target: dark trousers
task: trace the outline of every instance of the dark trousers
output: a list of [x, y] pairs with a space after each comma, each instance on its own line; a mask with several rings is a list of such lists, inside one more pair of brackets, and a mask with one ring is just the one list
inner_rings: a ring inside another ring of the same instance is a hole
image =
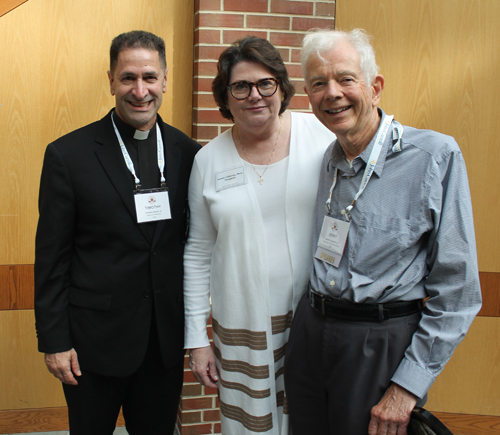
[[164, 368], [161, 358], [156, 328], [152, 328], [147, 352], [144, 361], [138, 370], [130, 376], [124, 377], [114, 377], [104, 376], [89, 372], [82, 369], [82, 376], [78, 377], [78, 386], [63, 385], [64, 391], [68, 406], [70, 430], [71, 435], [111, 435], [115, 428], [120, 409], [122, 407], [127, 430], [130, 435], [173, 435], [183, 380], [183, 360], [168, 370]]
[[388, 320], [381, 322], [367, 322], [344, 320], [324, 316], [310, 306], [310, 299], [305, 295], [300, 302], [293, 321], [285, 358], [285, 387], [292, 430], [294, 435], [368, 435], [371, 408], [378, 403], [391, 383], [391, 378], [399, 365], [418, 325], [421, 315], [417, 314]]

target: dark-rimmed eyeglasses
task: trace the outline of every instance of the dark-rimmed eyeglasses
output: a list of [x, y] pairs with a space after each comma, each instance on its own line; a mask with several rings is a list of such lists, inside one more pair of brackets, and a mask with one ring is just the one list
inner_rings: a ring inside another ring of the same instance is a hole
[[256, 82], [238, 81], [231, 84], [227, 87], [230, 90], [231, 94], [235, 99], [240, 100], [246, 99], [251, 93], [252, 87], [255, 86], [259, 94], [263, 97], [269, 97], [275, 94], [277, 90], [280, 80], [275, 78], [264, 78]]

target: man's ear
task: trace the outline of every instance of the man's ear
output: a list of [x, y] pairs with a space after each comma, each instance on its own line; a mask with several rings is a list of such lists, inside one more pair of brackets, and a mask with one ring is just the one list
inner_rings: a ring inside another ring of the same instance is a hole
[[113, 86], [114, 80], [113, 76], [111, 72], [112, 71], [107, 71], [108, 78], [110, 83], [110, 92], [113, 97], [115, 94]]
[[378, 75], [374, 78], [372, 86], [373, 92], [373, 102], [376, 107], [380, 101], [382, 90], [384, 89], [385, 81], [384, 77], [382, 75]]

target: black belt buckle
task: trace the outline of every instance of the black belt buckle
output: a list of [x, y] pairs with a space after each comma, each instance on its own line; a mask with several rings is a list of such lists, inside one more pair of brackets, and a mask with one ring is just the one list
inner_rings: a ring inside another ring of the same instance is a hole
[[[311, 298], [311, 306], [316, 309], [320, 311], [322, 315], [326, 315], [325, 304], [325, 300], [326, 298], [321, 294], [315, 291], [311, 288], [310, 290]], [[319, 305], [321, 306], [317, 306], [318, 298], [320, 303]]]

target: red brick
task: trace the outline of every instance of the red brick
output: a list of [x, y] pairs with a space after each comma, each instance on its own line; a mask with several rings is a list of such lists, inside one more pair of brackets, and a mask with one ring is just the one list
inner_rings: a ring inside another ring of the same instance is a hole
[[195, 44], [206, 43], [220, 43], [221, 32], [220, 30], [202, 29], [197, 29], [194, 34], [194, 42]]
[[184, 383], [196, 383], [198, 382], [194, 376], [194, 375], [191, 370], [184, 372]]
[[224, 46], [212, 46], [200, 45], [195, 47], [195, 51], [194, 55], [196, 59], [201, 60], [213, 60], [218, 61], [220, 54], [228, 47]]
[[183, 435], [201, 435], [214, 433], [212, 431], [212, 424], [199, 424], [197, 425], [183, 425], [180, 429], [180, 434]]
[[[188, 396], [201, 396], [203, 393], [203, 386], [200, 384], [195, 385], [191, 384], [184, 384], [182, 390], [181, 396], [185, 397]], [[196, 127], [193, 128], [196, 129]]]
[[262, 28], [282, 30], [290, 30], [290, 18], [286, 17], [280, 17], [265, 15], [267, 16], [259, 15], [248, 15], [247, 18], [246, 27], [250, 29], [251, 28]]
[[209, 410], [211, 411], [206, 410], [208, 411], [203, 411], [203, 421], [207, 422], [212, 421], [220, 421], [220, 410]]
[[227, 11], [257, 12], [268, 12], [268, 0], [253, 0], [249, 1], [235, 0], [224, 0], [224, 10]]
[[217, 106], [215, 102], [212, 94], [194, 94], [193, 97], [193, 107], [200, 108], [217, 108]]
[[336, 7], [336, 3], [325, 3], [317, 2], [316, 5], [316, 15], [319, 16], [324, 16], [335, 17]]
[[291, 62], [300, 62], [301, 60], [301, 49], [292, 49], [291, 52]]
[[291, 81], [295, 89], [296, 94], [302, 94], [306, 93], [304, 91], [305, 81], [303, 80], [293, 80]]
[[[222, 133], [232, 128], [232, 125], [227, 125], [229, 126], [221, 126], [221, 133]], [[215, 392], [214, 394], [216, 394]]]
[[211, 92], [211, 87], [213, 79], [214, 78], [195, 78], [194, 81], [194, 91], [197, 92]]
[[199, 15], [199, 27], [232, 27], [239, 28], [243, 27], [244, 21], [244, 16], [239, 14], [212, 14], [204, 13]]
[[[216, 126], [195, 126], [193, 130], [193, 134], [195, 138], [206, 139], [210, 140], [214, 138], [218, 135], [218, 127]], [[200, 393], [196, 394], [197, 395], [201, 395], [201, 387], [200, 389]]]
[[311, 2], [296, 1], [284, 0], [272, 0], [271, 7], [271, 12], [278, 13], [292, 14], [303, 15], [313, 15], [313, 3]]
[[[189, 369], [189, 357], [190, 356], [186, 355], [184, 357], [184, 369]], [[186, 382], [185, 378], [184, 381], [185, 382]]]
[[222, 116], [218, 110], [195, 110], [193, 116], [194, 114], [194, 122], [197, 123], [228, 123], [229, 121], [222, 117]]
[[302, 78], [302, 69], [301, 65], [295, 65], [297, 64], [292, 65], [288, 64], [286, 66], [290, 77], [293, 78], [297, 77], [298, 78]]
[[201, 411], [197, 411], [195, 412], [183, 412], [181, 418], [182, 425], [196, 423], [200, 423], [202, 420], [202, 413]]
[[221, 9], [221, 0], [195, 0], [195, 12], [198, 11], [204, 11], [211, 10], [220, 11]]
[[183, 411], [188, 410], [194, 410], [209, 409], [213, 407], [213, 402], [212, 398], [202, 397], [204, 398], [181, 398], [180, 406]]
[[201, 75], [206, 76], [211, 76], [213, 79], [217, 73], [217, 62], [203, 62], [195, 61], [194, 64], [194, 75], [197, 76]]
[[299, 31], [306, 31], [313, 28], [327, 28], [334, 29], [334, 25], [335, 23], [333, 19], [319, 18], [308, 18], [294, 17], [292, 21], [292, 30]]
[[278, 50], [282, 58], [285, 63], [290, 61], [290, 49], [286, 48], [278, 48]]
[[213, 330], [212, 326], [207, 326], [207, 334], [209, 339], [213, 339]]
[[271, 33], [270, 37], [270, 41], [273, 45], [297, 47], [301, 47], [303, 38], [304, 38], [305, 33], [281, 33], [275, 32], [277, 33]]
[[267, 40], [267, 32], [263, 31], [256, 31], [252, 29], [246, 30], [223, 30], [223, 43], [230, 44], [238, 40], [250, 35], [259, 37]]
[[221, 425], [222, 424], [218, 423], [214, 425], [213, 433], [216, 434], [221, 434]]
[[291, 109], [304, 109], [309, 110], [309, 98], [306, 96], [294, 96], [291, 101], [289, 107]]
[[[213, 388], [207, 387], [205, 385], [204, 390], [204, 394], [207, 395], [217, 395], [218, 390], [217, 388]], [[223, 131], [225, 131], [224, 129]]]

